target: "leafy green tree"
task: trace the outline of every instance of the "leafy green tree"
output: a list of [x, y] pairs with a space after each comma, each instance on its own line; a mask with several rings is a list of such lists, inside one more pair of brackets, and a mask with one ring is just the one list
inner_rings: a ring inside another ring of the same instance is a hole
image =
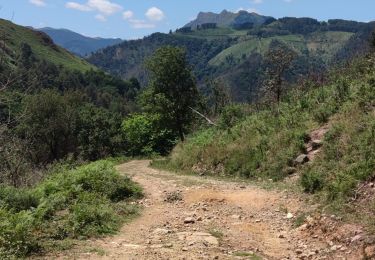
[[78, 148], [80, 155], [83, 159], [92, 161], [109, 156], [115, 156], [122, 152], [123, 148], [124, 148], [121, 130], [121, 118], [118, 114], [110, 113], [109, 111], [102, 108], [98, 108], [91, 104], [88, 104], [80, 109], [77, 127], [77, 136]]
[[17, 128], [21, 138], [30, 140], [33, 149], [36, 162], [42, 162], [44, 163], [59, 159], [74, 151], [74, 145], [75, 141], [74, 134], [76, 128], [77, 112], [75, 108], [73, 95], [66, 95], [64, 96], [53, 90], [44, 90], [39, 93], [25, 98], [24, 105], [26, 113], [20, 120], [20, 124]]
[[132, 156], [141, 155], [149, 155], [155, 153], [162, 154], [166, 154], [172, 148], [175, 143], [177, 136], [173, 134], [171, 130], [169, 130], [159, 124], [160, 120], [160, 116], [156, 114], [141, 113], [143, 114], [134, 114], [129, 117], [123, 121], [122, 126], [123, 133], [127, 144], [127, 149]]
[[142, 96], [141, 101], [145, 110], [154, 113], [159, 113], [166, 127], [178, 134], [182, 142], [184, 140], [184, 136], [193, 119], [193, 115], [192, 108], [196, 107], [199, 101], [200, 97], [197, 89], [195, 80], [190, 67], [187, 62], [185, 49], [167, 46], [158, 49], [147, 63], [147, 67], [150, 72], [151, 76], [150, 82], [148, 88]]

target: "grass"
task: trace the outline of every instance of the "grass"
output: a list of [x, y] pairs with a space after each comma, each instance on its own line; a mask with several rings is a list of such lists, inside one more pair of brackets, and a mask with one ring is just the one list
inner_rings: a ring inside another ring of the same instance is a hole
[[117, 173], [112, 162], [103, 160], [73, 169], [67, 169], [63, 167], [56, 169], [49, 177], [34, 188], [25, 190], [19, 190], [8, 187], [1, 189], [0, 202], [2, 206], [0, 210], [0, 258], [24, 257], [34, 254], [40, 254], [45, 251], [69, 249], [73, 245], [75, 240], [101, 236], [115, 233], [123, 223], [137, 214], [138, 208], [129, 202], [141, 197], [142, 193], [141, 188], [128, 178]]
[[220, 66], [225, 63], [229, 56], [233, 56], [234, 60], [239, 61], [253, 52], [259, 53], [263, 55], [267, 52], [270, 44], [273, 40], [277, 40], [283, 42], [294, 49], [298, 53], [305, 53], [306, 51], [310, 51], [311, 55], [319, 56], [324, 62], [329, 62], [340, 48], [348, 41], [353, 34], [345, 32], [315, 32], [305, 37], [301, 35], [291, 35], [277, 36], [265, 38], [259, 38], [252, 36], [247, 36], [242, 38], [242, 41], [224, 50], [209, 61], [209, 65], [214, 66]]
[[257, 255], [252, 252], [240, 251], [236, 251], [238, 252], [234, 252], [233, 255], [239, 257], [248, 257], [248, 259], [255, 260], [260, 260], [263, 258]]
[[236, 37], [240, 36], [244, 36], [247, 34], [247, 30], [236, 30], [228, 27], [224, 28], [218, 28], [214, 29], [196, 30], [195, 30], [190, 33], [175, 33], [178, 35], [188, 36], [188, 37], [204, 39], [214, 40], [220, 38]]
[[41, 60], [47, 60], [56, 65], [61, 65], [70, 70], [78, 70], [83, 72], [96, 68], [84, 60], [77, 57], [62, 48], [57, 46], [51, 42], [42, 34], [25, 27], [16, 25], [9, 21], [0, 19], [0, 37], [5, 37], [7, 44], [5, 48], [8, 59], [13, 63], [19, 54], [22, 43], [28, 43], [36, 57]]
[[346, 68], [332, 72], [330, 79], [324, 86], [307, 84], [304, 88], [294, 90], [285, 95], [278, 109], [264, 108], [250, 110], [244, 118], [240, 117], [234, 125], [221, 125], [215, 128], [207, 128], [196, 132], [189, 136], [185, 142], [177, 145], [164, 165], [164, 168], [189, 172], [194, 168], [199, 168], [198, 172], [211, 176], [256, 180], [260, 178], [264, 180], [272, 179], [272, 185], [287, 176], [285, 169], [293, 166], [293, 161], [297, 156], [305, 151], [304, 145], [310, 132], [329, 121], [332, 127], [323, 140], [323, 147], [320, 154], [312, 164], [295, 169], [302, 175], [300, 186], [306, 193], [314, 193], [331, 207], [342, 208], [353, 193], [359, 183], [374, 178], [375, 156], [375, 57], [372, 55], [356, 61]]
[[217, 228], [211, 227], [210, 229], [209, 227], [208, 233], [215, 237], [220, 241], [223, 239], [224, 235], [224, 233], [220, 230]]

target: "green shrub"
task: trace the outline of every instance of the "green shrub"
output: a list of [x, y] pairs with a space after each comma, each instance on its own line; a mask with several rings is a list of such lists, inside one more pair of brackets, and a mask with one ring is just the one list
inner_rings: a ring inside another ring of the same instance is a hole
[[120, 219], [112, 207], [109, 201], [101, 196], [100, 194], [90, 193], [85, 192], [79, 195], [76, 202], [70, 206], [69, 211], [70, 212], [68, 221], [67, 228], [73, 237], [82, 237], [95, 236], [112, 233], [118, 229], [120, 223]]
[[320, 173], [315, 171], [311, 171], [311, 170], [302, 174], [301, 179], [301, 184], [305, 191], [306, 192], [310, 193], [314, 193], [323, 189], [323, 188], [326, 183], [325, 177]]
[[[72, 169], [58, 166], [50, 177], [43, 181], [35, 189], [20, 189], [4, 187], [0, 190], [0, 258], [6, 258], [25, 257], [38, 251], [41, 246], [53, 244], [54, 241], [70, 238], [80, 238], [94, 236], [98, 236], [115, 232], [119, 227], [124, 218], [136, 213], [136, 209], [132, 206], [128, 206], [128, 200], [142, 197], [142, 189], [127, 177], [119, 175], [116, 171], [112, 162], [106, 161], [99, 161]], [[43, 241], [40, 245], [36, 241]]]
[[7, 186], [1, 186], [0, 184], [0, 208], [5, 208], [5, 209], [17, 212], [24, 210], [32, 209], [37, 207], [39, 202], [37, 197], [29, 190], [25, 189], [18, 189], [13, 187]]
[[313, 113], [313, 117], [315, 121], [321, 124], [326, 123], [327, 123], [331, 115], [333, 115], [335, 111], [334, 110], [331, 105], [321, 105], [318, 109], [317, 107]]
[[173, 131], [167, 129], [162, 125], [161, 118], [158, 114], [142, 113], [144, 114], [134, 114], [129, 117], [123, 121], [122, 126], [123, 134], [125, 138], [128, 148], [130, 155], [135, 156], [141, 155], [164, 154], [168, 153], [174, 145], [176, 140], [176, 136], [171, 132]]
[[37, 242], [37, 239], [34, 233], [34, 220], [31, 212], [23, 211], [17, 213], [13, 213], [8, 211], [4, 209], [0, 209], [0, 258], [12, 258], [16, 257], [21, 258], [26, 256], [33, 252], [37, 252], [40, 248]]
[[245, 106], [237, 104], [235, 105], [231, 105], [224, 107], [219, 119], [219, 124], [220, 128], [225, 129], [231, 128], [244, 119], [246, 115], [245, 108]]

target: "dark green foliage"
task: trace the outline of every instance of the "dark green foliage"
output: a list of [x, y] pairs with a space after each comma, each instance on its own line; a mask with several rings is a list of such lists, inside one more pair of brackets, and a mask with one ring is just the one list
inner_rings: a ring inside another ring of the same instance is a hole
[[315, 19], [309, 18], [302, 18], [286, 17], [278, 20], [279, 22], [279, 26], [280, 30], [285, 30], [290, 32], [294, 34], [303, 34], [303, 35], [311, 33], [316, 31], [320, 29], [322, 24]]
[[72, 151], [74, 131], [77, 117], [77, 113], [72, 96], [62, 96], [58, 92], [51, 90], [45, 90], [38, 94], [27, 97], [24, 102], [24, 105], [27, 109], [27, 115], [18, 127], [18, 131], [22, 137], [29, 139], [34, 144], [35, 156], [37, 162], [50, 162], [56, 159], [60, 159]]
[[170, 130], [166, 128], [161, 123], [161, 117], [157, 114], [144, 113], [142, 114], [133, 114], [128, 118], [123, 121], [122, 126], [123, 133], [127, 147], [128, 153], [133, 156], [138, 155], [151, 155], [155, 153], [163, 155], [167, 154], [173, 147], [178, 137]]
[[104, 198], [100, 197], [93, 193], [83, 193], [78, 196], [76, 203], [70, 206], [69, 211], [69, 216], [67, 222], [67, 229], [73, 237], [87, 237], [99, 234], [108, 234], [112, 233], [118, 229], [120, 222], [120, 218], [116, 214], [113, 208], [109, 206], [109, 202]]
[[126, 149], [125, 146], [121, 131], [121, 116], [117, 114], [112, 113], [105, 109], [96, 107], [90, 103], [80, 109], [78, 118], [77, 135], [77, 144], [80, 157], [93, 161], [102, 158], [109, 156], [114, 156], [121, 153]]
[[144, 111], [151, 113], [157, 113], [166, 128], [179, 136], [182, 141], [187, 130], [193, 119], [193, 113], [192, 109], [198, 106], [200, 98], [196, 85], [195, 79], [186, 58], [186, 53], [183, 49], [174, 47], [167, 46], [157, 50], [147, 63], [147, 67], [150, 71], [151, 77], [148, 88], [142, 97], [141, 101]]
[[40, 249], [37, 239], [33, 232], [34, 226], [34, 220], [31, 212], [27, 211], [23, 211], [16, 213], [12, 213], [4, 209], [0, 209], [0, 258], [4, 259], [23, 258], [34, 252], [38, 252]]
[[220, 127], [224, 129], [228, 129], [233, 127], [240, 122], [247, 116], [246, 109], [243, 105], [236, 104], [238, 105], [229, 105], [223, 108], [223, 110], [220, 115], [219, 122]]
[[0, 258], [25, 257], [33, 253], [37, 253], [45, 244], [55, 241], [63, 240], [67, 238], [79, 238], [103, 235], [116, 232], [124, 219], [135, 213], [126, 203], [130, 200], [139, 199], [142, 195], [141, 188], [127, 177], [118, 175], [112, 162], [106, 161], [99, 161], [70, 170], [65, 167], [57, 168], [55, 173], [32, 189], [18, 189], [7, 187], [1, 187], [0, 196]]
[[319, 173], [314, 172], [310, 170], [310, 171], [304, 173], [301, 177], [301, 184], [304, 188], [305, 192], [314, 193], [321, 190], [323, 188], [325, 181], [325, 179], [323, 175]]
[[9, 186], [0, 185], [0, 208], [15, 212], [19, 212], [25, 210], [29, 210], [38, 206], [39, 202], [38, 198], [31, 191], [27, 189], [19, 189]]

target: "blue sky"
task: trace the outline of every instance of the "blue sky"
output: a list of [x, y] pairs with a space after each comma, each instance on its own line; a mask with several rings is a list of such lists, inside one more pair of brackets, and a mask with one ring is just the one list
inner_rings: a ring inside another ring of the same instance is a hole
[[201, 11], [219, 12], [223, 10], [236, 11], [240, 9], [250, 10], [265, 15], [273, 16], [277, 18], [286, 16], [305, 17], [311, 17], [323, 20], [337, 18], [361, 21], [368, 21], [375, 20], [375, 0], [0, 0], [0, 17], [9, 20], [13, 18], [13, 22], [18, 24], [36, 27], [43, 27], [66, 28], [88, 36], [115, 37], [126, 39], [132, 39], [141, 37], [157, 31], [164, 32], [181, 27], [195, 17]]

